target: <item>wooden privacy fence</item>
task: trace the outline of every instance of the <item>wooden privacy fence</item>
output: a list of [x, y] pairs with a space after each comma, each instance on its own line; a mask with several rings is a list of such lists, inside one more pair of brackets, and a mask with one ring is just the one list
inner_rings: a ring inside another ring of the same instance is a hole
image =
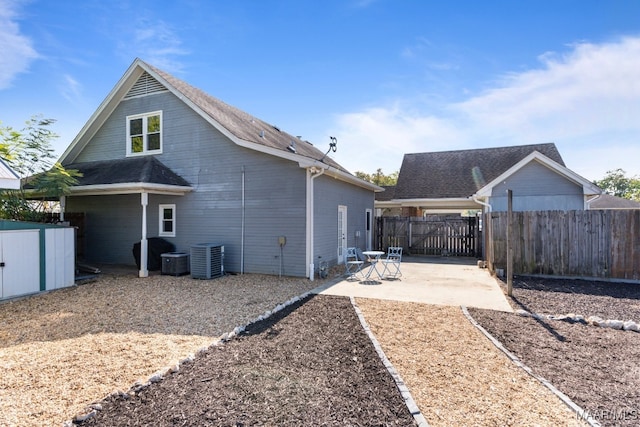
[[[513, 274], [588, 277], [608, 279], [640, 280], [640, 210], [588, 210], [584, 211], [552, 211], [512, 212], [511, 240], [513, 251]], [[495, 212], [485, 214], [486, 258], [491, 269], [506, 269], [507, 261], [507, 237], [508, 217], [507, 212]]]
[[479, 233], [477, 217], [470, 217], [438, 215], [429, 215], [424, 217], [378, 217], [376, 225], [376, 249], [385, 250], [390, 246], [400, 246], [404, 248], [405, 253], [417, 255], [477, 256], [479, 252]]

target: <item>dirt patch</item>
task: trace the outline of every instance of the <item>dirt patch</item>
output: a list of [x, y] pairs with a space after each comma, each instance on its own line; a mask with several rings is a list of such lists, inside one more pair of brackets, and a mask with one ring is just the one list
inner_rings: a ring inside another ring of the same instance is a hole
[[172, 426], [324, 425], [377, 426], [414, 425], [413, 420], [393, 380], [375, 352], [373, 346], [361, 326], [348, 298], [343, 297], [317, 296], [283, 310], [266, 320], [252, 325], [236, 339], [199, 354], [193, 362], [183, 365], [179, 371], [138, 392], [124, 396], [113, 396], [102, 402], [102, 411], [81, 425], [101, 425], [118, 426], [141, 425]]
[[[640, 333], [554, 320], [538, 320], [511, 314], [479, 309], [469, 309], [470, 314], [489, 332], [536, 373], [548, 380], [605, 426], [636, 426], [640, 421], [640, 369], [637, 363], [640, 357]], [[519, 278], [514, 283], [514, 297], [511, 302], [514, 308], [523, 308], [534, 313], [559, 314], [575, 313], [587, 317], [592, 315], [619, 320], [640, 320], [638, 306], [640, 299], [640, 287], [632, 284], [618, 284], [574, 280]]]

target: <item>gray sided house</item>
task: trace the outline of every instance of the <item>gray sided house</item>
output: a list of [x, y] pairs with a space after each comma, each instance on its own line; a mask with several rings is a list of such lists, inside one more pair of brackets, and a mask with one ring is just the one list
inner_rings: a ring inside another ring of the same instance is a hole
[[[173, 243], [178, 251], [188, 252], [192, 245], [203, 243], [221, 244], [225, 247], [224, 267], [225, 271], [312, 277], [319, 260], [334, 264], [342, 261], [344, 247], [357, 245], [363, 248], [370, 246], [374, 193], [382, 189], [355, 177], [315, 146], [231, 106], [140, 60], [136, 59], [64, 153], [60, 162], [67, 168], [77, 169], [84, 174], [79, 183], [63, 201], [64, 211], [84, 214], [85, 228], [83, 252], [88, 263], [134, 264], [133, 245], [139, 241], [142, 254], [147, 251], [147, 238], [160, 237]], [[141, 258], [140, 276], [148, 275], [144, 254]]]
[[8, 189], [15, 190], [20, 189], [20, 179], [10, 166], [6, 164], [4, 160], [0, 157], [0, 189]]
[[380, 211], [401, 208], [404, 216], [418, 216], [431, 213], [454, 213], [468, 210], [507, 211], [507, 190], [513, 190], [513, 209], [517, 211], [560, 210], [588, 210], [588, 202], [602, 192], [598, 187], [566, 167], [554, 143], [427, 153], [405, 154], [400, 171], [397, 185], [393, 191], [393, 198], [385, 200], [381, 195], [376, 196], [376, 208]]

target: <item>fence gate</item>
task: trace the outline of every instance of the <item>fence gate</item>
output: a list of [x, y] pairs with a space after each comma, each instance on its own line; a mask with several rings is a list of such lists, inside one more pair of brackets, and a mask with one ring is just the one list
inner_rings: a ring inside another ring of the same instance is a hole
[[481, 240], [477, 217], [471, 217], [436, 215], [431, 215], [423, 217], [399, 218], [387, 217], [377, 217], [376, 236], [376, 243], [377, 249], [384, 250], [389, 246], [402, 246], [405, 252], [414, 255], [464, 256], [475, 257], [481, 253], [480, 244]]

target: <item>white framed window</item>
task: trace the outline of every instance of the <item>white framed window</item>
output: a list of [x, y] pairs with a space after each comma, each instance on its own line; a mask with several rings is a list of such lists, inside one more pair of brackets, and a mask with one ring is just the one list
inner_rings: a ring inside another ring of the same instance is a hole
[[164, 237], [175, 237], [176, 233], [176, 204], [160, 204], [159, 207], [159, 236]]
[[162, 110], [143, 114], [126, 116], [127, 142], [127, 156], [143, 155], [150, 154], [158, 154], [162, 153]]

